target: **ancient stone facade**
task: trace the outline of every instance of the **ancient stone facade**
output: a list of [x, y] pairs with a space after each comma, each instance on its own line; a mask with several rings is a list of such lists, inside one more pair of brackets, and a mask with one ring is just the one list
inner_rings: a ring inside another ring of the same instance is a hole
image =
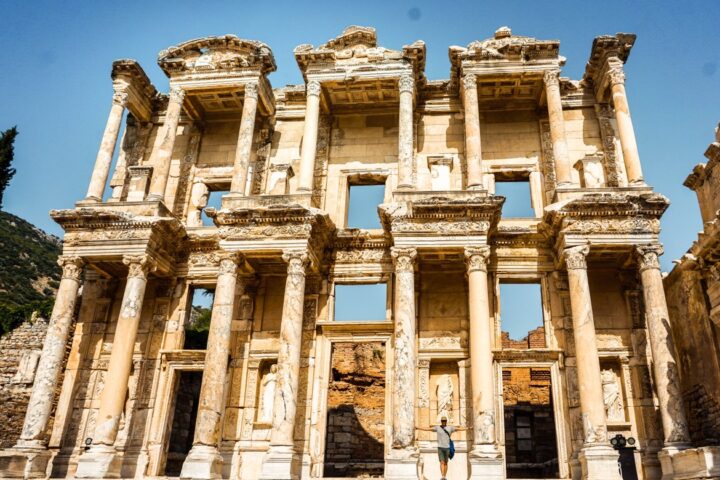
[[[665, 280], [673, 336], [678, 352], [679, 381], [688, 420], [689, 435], [693, 445], [697, 447], [703, 460], [707, 461], [718, 455], [720, 439], [720, 167], [720, 125], [715, 130], [715, 138], [706, 151], [707, 163], [697, 165], [683, 184], [697, 193], [703, 226], [703, 230], [687, 252], [681, 257]], [[720, 475], [720, 469], [715, 466], [715, 475]]]
[[[352, 447], [358, 438], [341, 428], [348, 418], [329, 416], [338, 386], [331, 366], [336, 345], [370, 344], [384, 362], [383, 422], [366, 423], [378, 407], [353, 411], [372, 434], [388, 479], [432, 478], [438, 471], [435, 437], [419, 430], [443, 419], [469, 429], [454, 435], [458, 454], [449, 467], [451, 478], [512, 478], [508, 463], [520, 464], [517, 441], [509, 454], [503, 391], [504, 371], [535, 371], [540, 387], [521, 381], [518, 388], [543, 388], [553, 402], [522, 407], [543, 421], [518, 436], [541, 432], [535, 443], [554, 434], [555, 446], [532, 461], [550, 465], [558, 478], [616, 479], [618, 455], [609, 442], [616, 434], [636, 440], [632, 467], [640, 478], [689, 478], [674, 459], [698, 454], [692, 449], [658, 261], [660, 220], [669, 202], [644, 182], [625, 91], [623, 68], [636, 37], [628, 33], [595, 38], [583, 79], [563, 78], [559, 41], [517, 36], [504, 26], [489, 39], [450, 49], [450, 79], [432, 82], [424, 76], [425, 44], [419, 40], [395, 51], [378, 45], [374, 28], [351, 27], [318, 48], [304, 44], [293, 50], [305, 84], [273, 89], [267, 77], [277, 66], [266, 44], [229, 35], [192, 40], [160, 52], [158, 63], [170, 80], [169, 93], [158, 93], [136, 61], [117, 60], [112, 69], [114, 96], [87, 195], [72, 209], [50, 212], [65, 231], [62, 279], [20, 439], [0, 457], [2, 475], [21, 477], [132, 478], [174, 475], [183, 454], [180, 478], [290, 479], [323, 477], [329, 452]], [[501, 283], [533, 283], [542, 291], [541, 324], [522, 345], [503, 340], [502, 302], [523, 302], [499, 296]], [[376, 302], [385, 315], [366, 321], [337, 321], [336, 288], [380, 283], [388, 293]], [[365, 185], [384, 185], [378, 229], [355, 229], [348, 219], [350, 190]], [[205, 348], [185, 348], [186, 325], [196, 312], [195, 291], [214, 291]], [[532, 218], [503, 216], [504, 197], [495, 194], [501, 182], [522, 182], [531, 194]], [[61, 345], [68, 339], [80, 281], [84, 287], [67, 366], [62, 367]], [[172, 419], [194, 417], [192, 447], [180, 452], [190, 430]], [[59, 387], [60, 394], [52, 428], [50, 392]], [[222, 195], [220, 208], [207, 207], [211, 195]], [[379, 387], [380, 368], [374, 368], [370, 386]], [[120, 149], [114, 173], [110, 173], [114, 149]], [[119, 139], [124, 110], [129, 118]]]

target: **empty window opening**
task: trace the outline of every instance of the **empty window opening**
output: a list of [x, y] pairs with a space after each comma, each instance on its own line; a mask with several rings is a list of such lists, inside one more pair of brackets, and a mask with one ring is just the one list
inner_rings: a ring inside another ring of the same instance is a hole
[[178, 477], [188, 453], [192, 447], [202, 380], [202, 371], [181, 371], [177, 381], [175, 397], [173, 402], [174, 408], [168, 446], [164, 475], [170, 477]]
[[335, 321], [385, 321], [387, 317], [387, 286], [384, 282], [374, 284], [335, 285], [335, 311], [334, 315]]
[[324, 477], [367, 478], [378, 478], [383, 475], [385, 464], [384, 458], [385, 416], [385, 344], [381, 342], [354, 343], [350, 342], [337, 342], [332, 344], [331, 365], [331, 376], [328, 387], [327, 400], [326, 445], [324, 456]]
[[508, 349], [530, 349], [546, 347], [543, 317], [541, 286], [539, 283], [500, 283], [500, 324], [502, 332], [502, 347]]
[[206, 349], [212, 312], [212, 308], [214, 297], [214, 290], [205, 288], [193, 287], [191, 300], [185, 324], [185, 339], [183, 348], [190, 350], [202, 350]]
[[202, 215], [202, 220], [203, 226], [214, 226], [214, 222], [211, 218], [207, 216], [206, 209], [209, 207], [219, 210], [221, 207], [221, 201], [223, 196], [229, 193], [229, 190], [214, 189], [212, 186], [209, 186], [210, 189], [206, 206], [203, 210]]
[[382, 229], [377, 207], [384, 202], [385, 188], [385, 183], [377, 184], [379, 183], [372, 184], [350, 185], [349, 192], [347, 223], [347, 228], [374, 229]]
[[558, 460], [550, 368], [511, 367], [503, 369], [503, 396], [507, 478], [558, 478]]
[[529, 180], [514, 180], [510, 181], [500, 180], [496, 180], [495, 185], [495, 194], [506, 198], [502, 210], [502, 218], [535, 218], [536, 215], [532, 205], [530, 185]]

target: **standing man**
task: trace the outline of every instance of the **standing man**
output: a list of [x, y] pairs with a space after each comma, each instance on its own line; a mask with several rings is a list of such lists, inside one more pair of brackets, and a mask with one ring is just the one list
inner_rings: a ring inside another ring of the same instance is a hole
[[448, 467], [448, 463], [450, 459], [450, 450], [451, 434], [456, 431], [464, 431], [469, 429], [464, 427], [447, 426], [447, 418], [443, 416], [441, 419], [441, 425], [438, 425], [430, 427], [418, 427], [417, 430], [435, 432], [437, 436], [438, 455], [440, 464], [441, 476], [441, 480], [447, 480], [446, 478]]

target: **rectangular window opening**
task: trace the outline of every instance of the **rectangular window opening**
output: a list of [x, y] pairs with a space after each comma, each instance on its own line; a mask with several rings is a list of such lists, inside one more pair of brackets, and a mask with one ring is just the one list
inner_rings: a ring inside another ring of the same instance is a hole
[[540, 283], [500, 283], [500, 322], [502, 334], [502, 347], [506, 349], [525, 349], [546, 348], [543, 313], [541, 287]]
[[376, 283], [374, 284], [348, 284], [335, 286], [335, 302], [334, 317], [335, 321], [385, 321], [387, 318], [387, 283]]
[[502, 218], [535, 218], [536, 214], [532, 205], [529, 179], [500, 180], [496, 180], [495, 185], [495, 195], [504, 196], [505, 200], [502, 210]]
[[192, 287], [191, 294], [191, 299], [185, 324], [185, 337], [183, 349], [192, 350], [202, 350], [206, 349], [211, 318], [214, 295], [214, 289], [198, 287]]
[[210, 191], [209, 192], [207, 204], [205, 208], [203, 208], [202, 215], [202, 222], [203, 226], [214, 226], [214, 222], [211, 218], [207, 216], [206, 209], [209, 207], [219, 210], [221, 207], [221, 201], [223, 196], [229, 193], [229, 187], [225, 186], [217, 188], [211, 185], [208, 185]]
[[349, 188], [347, 218], [347, 228], [372, 229], [382, 229], [377, 207], [384, 202], [385, 188], [385, 183], [375, 181], [375, 183], [363, 183], [350, 184]]

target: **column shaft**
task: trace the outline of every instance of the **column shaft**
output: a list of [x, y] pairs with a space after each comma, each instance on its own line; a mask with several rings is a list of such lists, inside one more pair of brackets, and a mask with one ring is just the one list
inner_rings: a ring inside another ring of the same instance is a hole
[[317, 145], [320, 105], [321, 86], [319, 81], [312, 80], [307, 83], [306, 92], [306, 107], [304, 129], [301, 152], [300, 168], [297, 191], [312, 192], [313, 188], [315, 161]]
[[624, 83], [625, 77], [621, 68], [617, 67], [609, 72], [616, 121], [627, 175], [629, 184], [642, 184], [644, 182], [637, 144], [628, 104]]
[[572, 184], [571, 168], [565, 131], [564, 119], [559, 86], [559, 71], [546, 71], [544, 77], [546, 95], [548, 110], [550, 133], [554, 157], [557, 183], [559, 186]]
[[165, 115], [164, 129], [162, 141], [158, 149], [154, 163], [154, 168], [148, 196], [148, 200], [163, 201], [164, 197], [169, 175], [173, 150], [177, 134], [177, 130], [182, 109], [185, 93], [181, 88], [173, 87], [170, 92], [168, 106]]
[[398, 189], [410, 189], [414, 188], [413, 175], [414, 171], [413, 111], [414, 87], [414, 78], [410, 75], [402, 75], [399, 80], [399, 128], [398, 151]]
[[589, 246], [580, 246], [566, 249], [564, 255], [567, 266], [575, 346], [580, 404], [584, 430], [584, 441], [586, 445], [599, 444], [607, 444], [607, 430], [602, 388], [600, 368], [587, 271], [586, 256], [589, 252]]
[[636, 253], [638, 258], [645, 305], [645, 312], [653, 362], [654, 378], [663, 428], [665, 446], [686, 446], [690, 440], [683, 399], [680, 389], [679, 371], [675, 358], [676, 354], [669, 322], [669, 317], [658, 257], [663, 251], [659, 245], [637, 247]]
[[394, 358], [392, 378], [393, 384], [393, 416], [392, 449], [407, 449], [412, 447], [415, 439], [416, 358], [416, 329], [414, 271], [414, 261], [417, 254], [415, 248], [401, 248], [393, 247], [392, 255], [395, 265], [394, 318], [395, 322], [394, 341]]
[[86, 199], [90, 201], [101, 202], [109, 174], [113, 156], [117, 142], [122, 119], [128, 96], [126, 91], [116, 90], [113, 96], [112, 106], [110, 111], [97, 156], [87, 194]]
[[120, 420], [125, 404], [137, 331], [142, 311], [143, 302], [149, 271], [155, 269], [152, 260], [146, 255], [139, 256], [126, 256], [122, 261], [130, 267], [122, 301], [120, 314], [116, 326], [108, 368], [105, 378], [105, 384], [100, 396], [100, 403], [93, 440], [94, 445], [112, 446], [116, 438]]
[[481, 139], [478, 96], [477, 89], [477, 77], [472, 74], [468, 74], [463, 77], [465, 130], [465, 153], [467, 169], [467, 187], [470, 189], [483, 189], [483, 183]]
[[237, 270], [239, 258], [237, 254], [229, 254], [222, 257], [219, 262], [219, 270], [213, 303], [211, 320], [208, 338], [193, 445], [206, 445], [217, 447], [219, 441], [220, 423], [225, 395], [226, 378], [231, 346], [231, 330], [233, 317], [237, 278]]
[[240, 126], [238, 136], [231, 187], [231, 193], [240, 194], [245, 195], [248, 174], [248, 170], [252, 149], [254, 135], [258, 98], [258, 87], [256, 83], [250, 83], [245, 86], [244, 100]]
[[48, 327], [31, 394], [18, 446], [24, 446], [39, 443], [46, 446], [45, 433], [52, 409], [55, 392], [59, 379], [69, 333], [72, 322], [84, 261], [79, 257], [60, 256], [58, 262], [63, 268], [63, 273]]
[[495, 415], [494, 411], [495, 383], [495, 376], [493, 370], [493, 358], [491, 338], [492, 327], [489, 306], [487, 268], [487, 263], [490, 253], [490, 249], [487, 245], [480, 247], [466, 247], [465, 252], [468, 276], [469, 301], [470, 343], [472, 399], [473, 413], [473, 445], [495, 444]]
[[277, 382], [274, 400], [273, 421], [270, 445], [275, 446], [283, 446], [292, 447], [294, 442], [294, 429], [297, 406], [297, 395], [299, 380], [303, 314], [304, 304], [306, 268], [309, 258], [306, 250], [289, 250], [283, 253], [283, 258], [288, 264], [280, 333], [280, 346], [277, 365]]

